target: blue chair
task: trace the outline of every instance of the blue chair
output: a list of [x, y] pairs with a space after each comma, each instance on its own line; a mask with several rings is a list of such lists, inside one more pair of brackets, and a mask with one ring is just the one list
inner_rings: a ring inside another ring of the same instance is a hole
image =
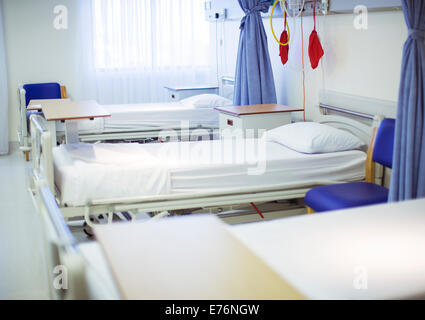
[[363, 206], [387, 202], [388, 198], [388, 189], [382, 186], [375, 184], [375, 162], [387, 167], [392, 168], [395, 123], [395, 119], [384, 119], [380, 125], [379, 130], [374, 129], [368, 152], [366, 163], [366, 182], [356, 182], [317, 187], [310, 190], [305, 197], [305, 202], [309, 213], [322, 212], [333, 210]]
[[63, 98], [62, 90], [60, 84], [56, 83], [42, 83], [38, 84], [27, 84], [22, 87], [25, 91], [25, 102], [27, 107], [31, 100], [46, 99], [59, 99]]

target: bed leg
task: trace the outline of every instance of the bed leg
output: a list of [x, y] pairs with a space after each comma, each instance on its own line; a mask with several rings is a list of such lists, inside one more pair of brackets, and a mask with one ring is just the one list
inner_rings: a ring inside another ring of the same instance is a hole
[[84, 217], [85, 221], [87, 225], [88, 226], [92, 228], [95, 226], [92, 222], [90, 218], [90, 208], [88, 207], [85, 208]]
[[110, 212], [109, 214], [108, 212], [108, 224], [112, 224], [113, 220], [114, 212]]
[[307, 206], [307, 213], [310, 214], [314, 214], [315, 212], [313, 209]]
[[155, 219], [159, 219], [169, 216], [169, 212], [168, 211], [164, 211], [160, 213], [151, 218], [151, 220]]
[[30, 161], [29, 152], [30, 151], [25, 151], [24, 153], [26, 162], [29, 162]]

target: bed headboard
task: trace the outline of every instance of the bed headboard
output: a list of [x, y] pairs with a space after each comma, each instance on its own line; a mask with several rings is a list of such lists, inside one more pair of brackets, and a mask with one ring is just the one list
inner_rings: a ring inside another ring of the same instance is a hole
[[328, 124], [332, 126], [349, 132], [360, 138], [368, 146], [372, 133], [374, 127], [378, 127], [381, 121], [386, 117], [395, 118], [397, 106], [395, 102], [357, 96], [331, 91], [322, 91], [319, 93], [320, 101], [318, 106], [319, 112], [315, 112], [314, 121]]
[[229, 76], [223, 76], [222, 78], [221, 76], [220, 91], [220, 95], [228, 99], [233, 100], [234, 90], [235, 80], [233, 77]]
[[323, 90], [319, 92], [319, 107], [327, 110], [345, 113], [354, 117], [366, 118], [372, 119], [376, 115], [381, 115], [390, 118], [395, 118], [397, 113], [397, 102], [372, 98], [351, 95], [332, 91]]
[[326, 124], [331, 126], [348, 132], [354, 135], [360, 139], [367, 146], [369, 145], [374, 127], [379, 127], [380, 122], [385, 118], [379, 115], [373, 117], [373, 121], [370, 125], [352, 119], [347, 117], [335, 115], [321, 115], [315, 119], [315, 122]]

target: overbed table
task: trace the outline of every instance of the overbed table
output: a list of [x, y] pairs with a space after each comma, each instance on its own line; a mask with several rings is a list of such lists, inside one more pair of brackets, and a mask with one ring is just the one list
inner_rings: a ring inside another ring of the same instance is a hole
[[57, 100], [43, 100], [37, 107], [37, 103], [32, 104], [31, 108], [36, 108], [40, 109], [40, 104], [44, 116], [47, 121], [52, 138], [52, 145], [56, 146], [56, 125], [57, 121], [65, 122], [65, 140], [67, 144], [79, 143], [78, 130], [78, 120], [87, 119], [94, 120], [95, 118], [108, 117], [112, 115], [93, 100], [87, 101], [72, 101], [61, 99]]
[[47, 102], [51, 102], [60, 103], [66, 101], [71, 101], [71, 99], [67, 98], [63, 99], [36, 99], [30, 100], [28, 107], [27, 105], [27, 110], [30, 111], [42, 111], [42, 104], [46, 103]]
[[223, 299], [303, 299], [304, 297], [289, 285], [229, 232], [221, 221], [216, 217], [206, 215], [197, 217], [183, 217], [166, 219], [155, 222], [128, 223], [98, 226], [94, 229], [96, 237], [102, 248], [123, 299], [150, 299], [179, 300], [194, 299], [198, 300]]

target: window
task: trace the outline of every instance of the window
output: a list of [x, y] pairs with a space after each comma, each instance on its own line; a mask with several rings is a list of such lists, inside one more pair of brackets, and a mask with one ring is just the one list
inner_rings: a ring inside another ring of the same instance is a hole
[[209, 65], [210, 55], [210, 32], [209, 23], [204, 19], [203, 4], [202, 0], [94, 0], [93, 4], [94, 32], [94, 61], [96, 69], [125, 69], [160, 70], [171, 68], [200, 67], [205, 67]]

